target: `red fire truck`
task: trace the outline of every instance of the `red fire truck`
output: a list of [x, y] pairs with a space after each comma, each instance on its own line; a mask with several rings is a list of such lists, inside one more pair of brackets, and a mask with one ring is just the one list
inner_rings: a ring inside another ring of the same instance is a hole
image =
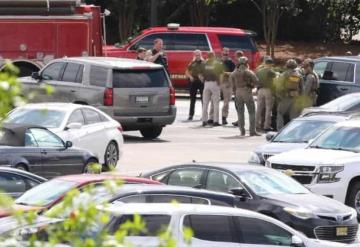
[[20, 69], [20, 76], [28, 76], [33, 72], [37, 71], [45, 64], [52, 59], [67, 56], [102, 56], [102, 39], [101, 12], [100, 7], [89, 5], [82, 5], [79, 0], [0, 0], [0, 70], [7, 59], [11, 59], [16, 66]]

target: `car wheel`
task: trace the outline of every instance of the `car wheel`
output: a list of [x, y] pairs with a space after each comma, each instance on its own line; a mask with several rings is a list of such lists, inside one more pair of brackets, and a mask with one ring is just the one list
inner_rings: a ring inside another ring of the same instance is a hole
[[152, 126], [154, 127], [145, 128], [140, 130], [141, 133], [144, 138], [149, 139], [153, 139], [157, 138], [161, 134], [163, 127], [159, 126]]
[[349, 195], [348, 195], [346, 203], [348, 206], [352, 207], [357, 210], [358, 217], [359, 219], [360, 213], [360, 182], [355, 182], [357, 183], [352, 184], [352, 186], [350, 189]]
[[15, 168], [20, 170], [27, 171], [27, 169], [25, 165], [23, 164], [17, 164], [15, 167]]
[[113, 141], [109, 143], [106, 149], [105, 154], [104, 161], [105, 159], [105, 165], [107, 169], [111, 170], [111, 168], [115, 168], [117, 164], [119, 157], [119, 152], [117, 144]]
[[94, 158], [90, 158], [86, 163], [83, 169], [83, 173], [99, 173], [101, 172], [101, 168], [100, 167], [100, 171], [97, 171], [93, 166], [94, 164], [98, 164], [98, 160]]

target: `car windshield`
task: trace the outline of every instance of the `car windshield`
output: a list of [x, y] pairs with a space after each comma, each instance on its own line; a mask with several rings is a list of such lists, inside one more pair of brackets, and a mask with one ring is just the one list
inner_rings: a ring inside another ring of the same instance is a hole
[[332, 149], [337, 150], [341, 150], [355, 152], [360, 152], [360, 127], [339, 126], [341, 127], [335, 127], [331, 128], [326, 131], [313, 142], [310, 146], [310, 148]]
[[245, 183], [254, 193], [258, 195], [263, 196], [271, 194], [306, 194], [310, 192], [307, 189], [297, 182], [290, 177], [277, 171], [265, 170], [253, 170], [251, 171], [247, 171], [237, 172], [238, 175], [243, 183]]
[[314, 138], [321, 132], [334, 123], [329, 121], [303, 120], [295, 120], [290, 123], [276, 136], [272, 142], [296, 143], [305, 143]]
[[59, 179], [53, 179], [37, 186], [31, 189], [26, 192], [20, 197], [15, 201], [16, 204], [34, 206], [44, 207], [48, 205], [53, 203], [61, 197], [67, 192], [77, 186], [77, 182], [63, 180]]
[[327, 110], [338, 111], [343, 111], [350, 110], [348, 109], [359, 102], [359, 98], [354, 96], [353, 94], [349, 94], [335, 99], [319, 107], [322, 108], [323, 108]]
[[66, 113], [65, 111], [54, 110], [42, 109], [16, 109], [9, 114], [5, 120], [6, 123], [25, 124], [32, 124], [42, 126], [48, 128], [59, 128], [64, 119], [64, 117]]

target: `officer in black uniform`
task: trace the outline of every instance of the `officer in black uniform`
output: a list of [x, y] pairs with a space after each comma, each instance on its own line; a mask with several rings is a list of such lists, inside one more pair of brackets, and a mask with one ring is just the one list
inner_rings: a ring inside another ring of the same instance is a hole
[[164, 52], [163, 51], [163, 40], [159, 38], [154, 40], [154, 46], [152, 50], [152, 55], [148, 60], [151, 62], [158, 64], [163, 65], [168, 74], [169, 74], [168, 67], [168, 61], [166, 56]]
[[203, 58], [200, 50], [195, 50], [194, 53], [194, 57], [192, 61], [189, 64], [185, 73], [185, 74], [189, 79], [190, 102], [190, 107], [188, 120], [193, 120], [195, 106], [197, 93], [199, 91], [201, 98], [201, 102], [204, 88], [204, 84], [199, 77], [199, 76], [204, 68], [204, 60]]

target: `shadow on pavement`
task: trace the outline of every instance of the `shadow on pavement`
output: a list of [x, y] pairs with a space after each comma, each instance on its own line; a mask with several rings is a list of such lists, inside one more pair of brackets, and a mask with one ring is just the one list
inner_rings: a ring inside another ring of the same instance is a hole
[[138, 144], [147, 143], [166, 143], [171, 141], [161, 139], [159, 138], [151, 140], [147, 139], [145, 139], [142, 137], [127, 135], [123, 135], [125, 144], [126, 143], [140, 143]]

